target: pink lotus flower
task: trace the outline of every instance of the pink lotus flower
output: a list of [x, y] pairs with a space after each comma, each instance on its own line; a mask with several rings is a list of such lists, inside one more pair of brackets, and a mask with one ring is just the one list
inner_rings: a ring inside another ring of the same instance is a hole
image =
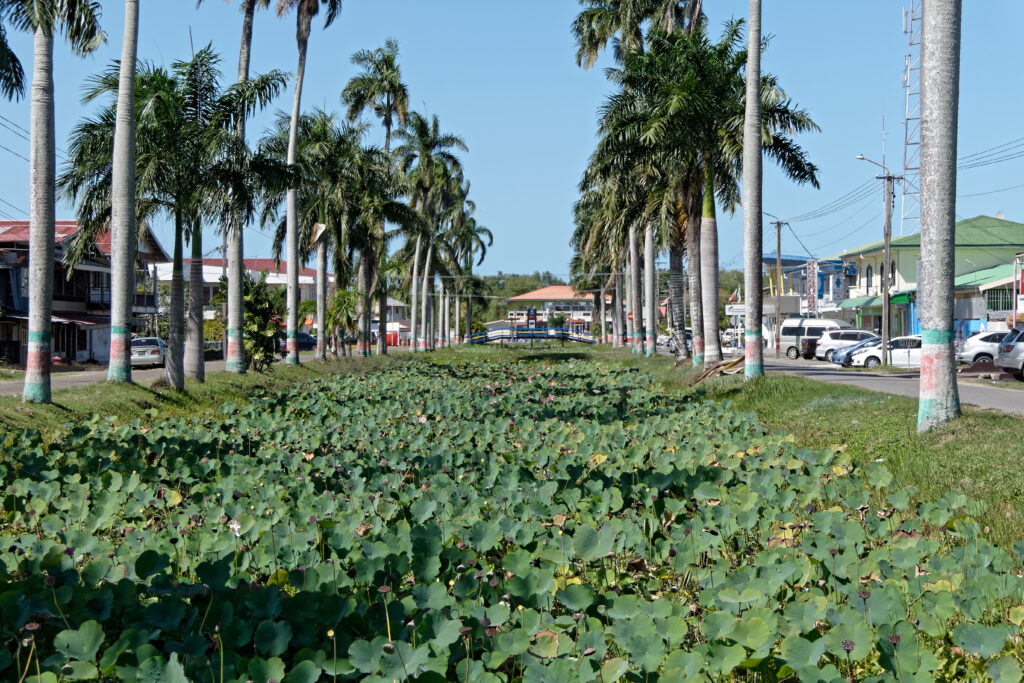
[[420, 424], [424, 424], [427, 423], [427, 417], [424, 415], [420, 415], [422, 416], [419, 416], [418, 420]]
[[240, 533], [241, 525], [236, 519], [232, 519], [228, 525], [229, 527], [236, 537], [240, 537]]
[[547, 398], [548, 401], [553, 401], [555, 398], [556, 397], [552, 394], [549, 394]]

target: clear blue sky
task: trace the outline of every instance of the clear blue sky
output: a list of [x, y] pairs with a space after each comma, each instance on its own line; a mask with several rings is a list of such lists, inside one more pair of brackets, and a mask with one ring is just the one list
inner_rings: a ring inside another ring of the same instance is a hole
[[[574, 0], [527, 0], [513, 4], [470, 0], [346, 0], [340, 19], [325, 32], [317, 22], [311, 38], [303, 105], [340, 109], [338, 93], [355, 70], [348, 59], [355, 50], [380, 46], [389, 36], [400, 41], [402, 67], [415, 109], [438, 115], [443, 129], [462, 135], [469, 146], [464, 162], [481, 222], [493, 230], [496, 240], [481, 270], [486, 273], [543, 270], [565, 274], [571, 254], [572, 208], [579, 176], [594, 145], [596, 110], [609, 89], [601, 69], [612, 62], [607, 58], [591, 72], [576, 68], [569, 25], [579, 8]], [[875, 167], [853, 158], [859, 153], [881, 160], [883, 115], [886, 129], [886, 162], [897, 171], [902, 165], [904, 99], [901, 74], [907, 39], [902, 32], [902, 4], [896, 1], [770, 0], [764, 3], [763, 30], [773, 37], [762, 68], [776, 74], [794, 101], [809, 110], [823, 131], [800, 139], [821, 169], [821, 191], [790, 185], [772, 166], [765, 166], [764, 210], [785, 218], [807, 213], [849, 192], [874, 176]], [[960, 123], [960, 156], [1024, 137], [1019, 120], [1023, 97], [1009, 67], [1024, 58], [1019, 31], [1024, 22], [1024, 4], [1017, 0], [973, 0], [964, 4]], [[236, 3], [208, 0], [197, 10], [192, 0], [142, 0], [139, 58], [163, 64], [190, 55], [190, 33], [197, 48], [211, 41], [222, 54], [226, 83], [235, 79], [241, 19]], [[109, 43], [88, 59], [75, 58], [63, 43], [56, 45], [55, 70], [58, 147], [65, 148], [70, 129], [87, 110], [79, 104], [81, 82], [120, 55], [124, 3], [104, 0], [103, 22]], [[960, 172], [958, 212], [962, 217], [1005, 211], [1007, 218], [1024, 222], [1024, 188], [966, 197], [1023, 184], [1024, 158]], [[821, 220], [792, 223], [810, 252], [820, 257], [881, 236], [881, 185], [876, 193]], [[262, 12], [255, 25], [253, 73], [274, 69], [295, 70], [294, 15], [279, 20], [272, 12]], [[0, 148], [0, 200], [0, 210], [18, 219], [28, 208], [28, 163]], [[734, 217], [720, 216], [721, 263], [736, 268], [740, 262], [740, 213]], [[746, 16], [747, 0], [704, 0], [714, 35], [728, 18]], [[277, 109], [291, 109], [291, 90], [250, 124], [250, 140], [264, 133]], [[0, 105], [4, 117], [28, 129], [28, 98]], [[27, 158], [29, 144], [0, 121], [0, 144]], [[253, 230], [247, 231], [246, 256], [268, 256], [270, 240]], [[31, 36], [10, 34], [13, 45], [31, 77]], [[783, 234], [784, 253], [803, 252], [792, 232]], [[166, 221], [157, 221], [157, 234], [167, 247], [171, 241]], [[58, 206], [58, 218], [73, 218], [72, 207]], [[773, 232], [766, 231], [766, 252], [774, 249]], [[210, 230], [206, 239], [211, 248], [220, 243]]]

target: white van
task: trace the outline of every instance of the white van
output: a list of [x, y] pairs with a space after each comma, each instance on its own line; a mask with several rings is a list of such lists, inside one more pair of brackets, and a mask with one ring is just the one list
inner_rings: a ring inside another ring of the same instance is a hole
[[838, 329], [853, 329], [853, 325], [841, 320], [818, 318], [794, 317], [785, 319], [781, 325], [780, 336], [780, 349], [791, 359], [797, 359], [800, 354], [800, 339], [806, 337], [818, 339], [827, 331]]

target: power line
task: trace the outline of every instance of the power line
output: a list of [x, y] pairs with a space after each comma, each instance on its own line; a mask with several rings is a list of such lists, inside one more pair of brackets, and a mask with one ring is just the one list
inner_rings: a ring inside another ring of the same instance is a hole
[[967, 194], [961, 194], [957, 196], [960, 198], [964, 198], [982, 196], [989, 195], [1002, 192], [1020, 188], [1024, 188], [1024, 184], [1020, 184], [989, 191]]
[[0, 144], [0, 148], [7, 151], [12, 154], [22, 159], [27, 162], [31, 162], [28, 158], [17, 152], [5, 146], [1, 145]]
[[0, 197], [0, 202], [23, 214], [28, 215], [28, 212], [16, 206], [4, 199]]

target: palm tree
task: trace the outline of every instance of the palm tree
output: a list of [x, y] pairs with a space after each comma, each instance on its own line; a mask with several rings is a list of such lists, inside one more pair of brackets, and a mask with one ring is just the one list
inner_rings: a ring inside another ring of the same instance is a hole
[[922, 433], [961, 415], [957, 383], [953, 325], [956, 174], [961, 22], [962, 11], [961, 0], [926, 0], [923, 9], [922, 71], [921, 224], [922, 281], [929, 284], [921, 292], [922, 360], [918, 421], [918, 432]]
[[[431, 212], [431, 197], [440, 179], [445, 178], [448, 173], [457, 173], [461, 171], [461, 165], [453, 150], [469, 151], [461, 137], [440, 131], [438, 118], [435, 114], [429, 121], [421, 114], [413, 112], [409, 115], [407, 126], [394, 132], [402, 144], [394, 150], [401, 169], [408, 177], [410, 185], [410, 206], [418, 210], [424, 219], [420, 226], [430, 226], [437, 215]], [[427, 236], [427, 254], [424, 261], [432, 259], [431, 239], [420, 229], [408, 234], [407, 239], [415, 241], [411, 287], [411, 343], [416, 350], [425, 347], [426, 304], [417, 327], [418, 281], [423, 238]], [[424, 288], [427, 281], [425, 275], [429, 268], [424, 262]], [[428, 296], [424, 290], [423, 300]]]
[[[196, 240], [203, 215], [214, 215], [225, 207], [242, 215], [253, 214], [258, 185], [281, 173], [273, 164], [239, 150], [233, 132], [238, 116], [247, 116], [270, 101], [284, 86], [284, 76], [275, 71], [221, 91], [218, 84], [217, 57], [209, 46], [197, 52], [191, 61], [173, 63], [173, 72], [143, 64], [136, 75], [137, 156], [136, 167], [137, 222], [162, 211], [171, 214], [175, 225], [170, 305], [168, 311], [170, 329], [166, 367], [167, 382], [178, 391], [184, 387], [184, 345], [182, 336], [184, 315], [183, 240], [189, 231]], [[111, 102], [96, 118], [86, 119], [73, 130], [69, 152], [70, 160], [58, 183], [65, 198], [77, 202], [77, 217], [82, 228], [73, 248], [72, 258], [80, 257], [110, 220], [112, 188], [112, 154], [117, 103]], [[119, 90], [119, 70], [113, 67], [90, 80], [83, 101], [88, 103], [104, 95], [113, 97]], [[201, 290], [201, 269], [193, 282], [195, 290]], [[196, 264], [201, 268], [201, 251]]]
[[111, 328], [108, 381], [132, 382], [130, 348], [132, 312], [135, 290], [136, 235], [135, 216], [136, 212], [135, 179], [135, 78], [139, 9], [138, 0], [125, 0], [125, 22], [117, 101], [117, 115], [113, 146], [111, 214], [110, 230], [111, 238]]
[[763, 256], [761, 203], [762, 181], [760, 88], [761, 6], [761, 0], [750, 0], [746, 77], [745, 118], [743, 132], [743, 210], [744, 248], [744, 286], [746, 293], [745, 376], [747, 380], [764, 376], [762, 332], [762, 262]]
[[4, 8], [5, 14], [19, 30], [31, 31], [34, 35], [34, 55], [31, 97], [30, 162], [30, 219], [28, 349], [23, 395], [24, 402], [50, 403], [51, 326], [55, 232], [55, 153], [53, 65], [54, 32], [62, 32], [77, 55], [85, 55], [93, 51], [106, 39], [99, 25], [100, 4], [92, 0], [40, 0], [36, 2], [8, 3]]
[[[296, 7], [298, 63], [295, 79], [295, 86], [287, 158], [288, 165], [292, 167], [296, 163], [298, 126], [301, 109], [301, 98], [307, 51], [312, 19], [319, 13], [322, 1], [326, 8], [324, 28], [329, 27], [341, 10], [341, 0], [277, 0], [277, 12], [280, 17], [286, 14], [292, 7]], [[299, 364], [297, 340], [299, 292], [298, 282], [299, 252], [297, 229], [297, 190], [293, 188], [288, 191], [286, 203], [287, 229], [287, 316], [286, 334], [287, 364]]]
[[[224, 221], [227, 244], [226, 256], [228, 281], [226, 333], [227, 340], [225, 369], [231, 373], [244, 374], [246, 369], [244, 346], [243, 296], [246, 273], [244, 263], [243, 229], [245, 221], [236, 212], [231, 212]], [[243, 23], [238, 66], [238, 83], [243, 83], [249, 79], [249, 74], [254, 16], [256, 9], [265, 9], [271, 0], [242, 0]], [[246, 127], [246, 117], [242, 116], [236, 120], [235, 132], [240, 142], [240, 147], [245, 147]], [[198, 5], [204, 0], [197, 0]]]
[[[316, 313], [318, 333], [317, 360], [326, 360], [325, 336], [327, 309], [327, 270], [328, 252], [334, 252], [336, 283], [342, 274], [349, 271], [348, 248], [350, 244], [346, 191], [356, 170], [355, 162], [360, 152], [360, 143], [366, 129], [365, 125], [351, 126], [341, 124], [335, 115], [319, 109], [300, 118], [298, 126], [298, 145], [295, 164], [297, 197], [300, 262], [305, 262], [314, 250], [317, 257]], [[278, 119], [276, 132], [264, 138], [260, 145], [261, 151], [282, 162], [286, 161], [290, 130], [290, 119], [283, 116]], [[264, 224], [277, 219], [271, 214], [280, 204], [288, 187], [281, 192], [267, 194]], [[287, 233], [287, 220], [277, 223], [274, 244], [274, 254], [278, 257]]]
[[24, 75], [22, 65], [7, 40], [7, 32], [3, 23], [9, 10], [8, 5], [13, 4], [9, 1], [0, 4], [0, 95], [8, 100], [20, 99], [24, 93]]
[[[385, 129], [385, 153], [390, 154], [392, 128], [397, 118], [399, 125], [405, 126], [408, 113], [408, 89], [401, 79], [401, 73], [397, 62], [398, 42], [389, 38], [383, 47], [371, 51], [361, 50], [352, 55], [352, 63], [362, 68], [362, 72], [350, 79], [341, 94], [342, 102], [347, 105], [347, 116], [350, 121], [355, 121], [365, 109], [370, 108], [381, 119]], [[387, 288], [382, 291], [383, 298], [379, 302], [379, 330], [387, 330]], [[386, 354], [386, 334], [378, 334], [378, 354]], [[387, 260], [385, 245], [377, 245], [376, 250], [382, 260]]]

